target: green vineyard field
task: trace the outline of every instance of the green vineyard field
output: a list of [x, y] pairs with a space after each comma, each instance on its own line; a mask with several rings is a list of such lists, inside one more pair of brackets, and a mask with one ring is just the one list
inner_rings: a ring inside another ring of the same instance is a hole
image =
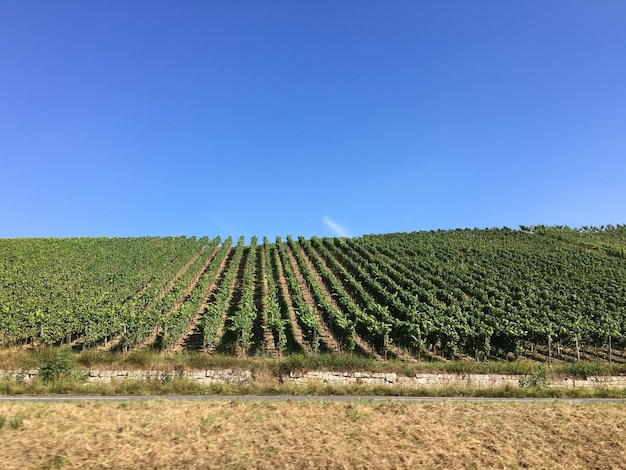
[[5, 348], [44, 345], [68, 345], [76, 349], [95, 348], [124, 352], [149, 348], [172, 352], [187, 350], [236, 354], [279, 356], [292, 353], [350, 352], [378, 359], [513, 359], [522, 355], [538, 361], [576, 361], [586, 359], [626, 362], [626, 225], [580, 228], [535, 226], [512, 229], [464, 229], [362, 236], [355, 238], [298, 238], [251, 240], [185, 237], [37, 239], [0, 239], [0, 347]]

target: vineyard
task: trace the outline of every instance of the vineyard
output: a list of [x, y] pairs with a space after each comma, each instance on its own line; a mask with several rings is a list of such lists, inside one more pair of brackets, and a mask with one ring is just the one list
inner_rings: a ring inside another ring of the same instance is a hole
[[277, 238], [273, 241], [252, 237], [246, 246], [245, 240], [175, 237], [45, 239], [0, 239], [0, 345], [4, 348], [44, 345], [68, 345], [78, 350], [93, 348], [124, 352], [150, 348], [167, 352], [190, 351], [279, 356], [296, 352], [310, 354], [329, 352], [354, 353], [378, 359], [395, 358], [409, 361], [460, 358], [480, 360], [525, 357], [540, 361], [579, 361], [591, 358], [626, 363], [626, 226], [570, 228], [566, 227], [522, 226], [518, 229], [473, 229], [370, 235], [357, 238]]

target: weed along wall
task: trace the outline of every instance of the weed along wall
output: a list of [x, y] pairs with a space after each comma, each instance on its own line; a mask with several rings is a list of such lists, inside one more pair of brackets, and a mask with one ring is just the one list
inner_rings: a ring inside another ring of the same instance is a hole
[[[540, 377], [524, 375], [487, 374], [419, 373], [409, 376], [393, 373], [359, 371], [345, 372], [314, 370], [298, 372], [294, 371], [279, 376], [266, 374], [261, 378], [256, 378], [252, 370], [240, 369], [215, 369], [188, 371], [111, 370], [86, 370], [84, 381], [88, 383], [108, 383], [118, 380], [171, 380], [177, 377], [183, 377], [200, 385], [223, 384], [245, 384], [257, 381], [271, 381], [303, 386], [318, 383], [341, 386], [353, 386], [357, 385], [420, 388], [455, 386], [463, 386], [483, 388], [508, 386], [519, 387], [541, 385], [538, 380], [551, 387], [580, 388], [604, 387], [609, 388], [626, 388], [626, 376], [592, 376], [584, 378], [558, 377]], [[0, 378], [11, 378], [18, 381], [29, 382], [35, 379], [39, 374], [39, 370], [15, 371], [0, 371]]]

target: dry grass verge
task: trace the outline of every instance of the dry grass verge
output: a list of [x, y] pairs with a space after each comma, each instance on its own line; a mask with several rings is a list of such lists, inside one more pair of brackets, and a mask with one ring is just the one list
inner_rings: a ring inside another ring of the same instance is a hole
[[626, 405], [545, 403], [348, 403], [287, 402], [273, 403], [224, 401], [220, 402], [188, 402], [148, 401], [142, 402], [64, 404], [0, 403], [0, 461], [5, 469], [46, 468], [401, 468], [622, 468], [626, 459]]

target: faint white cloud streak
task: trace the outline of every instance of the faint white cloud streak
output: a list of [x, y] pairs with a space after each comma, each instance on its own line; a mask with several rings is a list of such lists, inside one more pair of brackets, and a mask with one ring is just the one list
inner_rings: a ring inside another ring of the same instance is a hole
[[342, 226], [331, 219], [327, 216], [325, 216], [322, 220], [324, 223], [336, 236], [341, 237], [349, 237], [349, 235], [346, 229]]

